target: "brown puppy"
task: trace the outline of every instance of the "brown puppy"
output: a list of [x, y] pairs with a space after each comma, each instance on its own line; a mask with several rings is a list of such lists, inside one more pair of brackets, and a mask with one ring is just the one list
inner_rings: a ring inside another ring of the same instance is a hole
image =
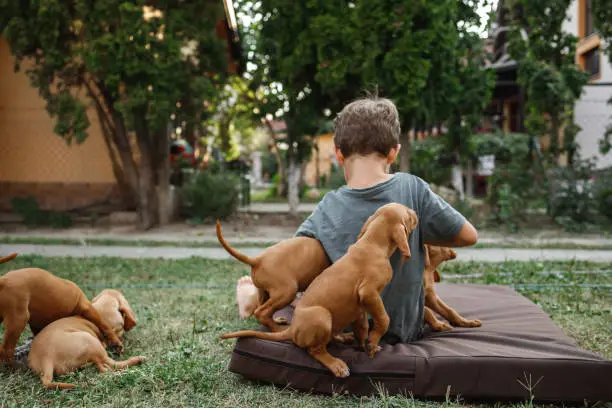
[[435, 291], [434, 282], [440, 282], [440, 276], [437, 268], [442, 262], [456, 258], [456, 252], [450, 248], [437, 246], [425, 245], [426, 260], [423, 278], [423, 284], [425, 297], [424, 320], [430, 326], [433, 331], [447, 331], [452, 329], [452, 326], [437, 319], [433, 312], [436, 312], [450, 322], [453, 326], [464, 327], [477, 327], [481, 326], [480, 320], [469, 320], [464, 318], [441, 300]]
[[[43, 385], [47, 388], [60, 389], [68, 389], [75, 388], [75, 384], [53, 382], [53, 376], [69, 373], [89, 363], [94, 363], [101, 372], [121, 369], [142, 363], [146, 359], [141, 356], [118, 362], [110, 358], [106, 352], [104, 338], [99, 328], [88, 320], [77, 316], [73, 316], [57, 320], [45, 327], [33, 340], [28, 358], [28, 365], [35, 373], [39, 374]], [[118, 337], [122, 337], [124, 332], [131, 330], [136, 324], [134, 313], [126, 300], [121, 293], [115, 290], [105, 290], [92, 300], [93, 306]]]
[[258, 305], [253, 312], [258, 321], [272, 331], [279, 331], [283, 329], [272, 319], [273, 314], [277, 311], [288, 305], [295, 299], [297, 292], [305, 290], [310, 284], [330, 263], [325, 251], [317, 239], [303, 237], [297, 237], [284, 240], [268, 248], [258, 256], [251, 258], [231, 248], [222, 236], [220, 224], [217, 220], [216, 228], [218, 240], [229, 253], [238, 260], [251, 266], [251, 278], [254, 285], [258, 288], [259, 294]]
[[[333, 337], [352, 323], [356, 340], [367, 349], [371, 359], [379, 349], [378, 343], [388, 329], [389, 319], [380, 295], [383, 289], [392, 279], [392, 270], [389, 258], [398, 247], [401, 252], [404, 260], [411, 257], [408, 241], [408, 237], [417, 224], [417, 217], [414, 211], [400, 204], [392, 203], [379, 208], [365, 223], [355, 244], [350, 246], [347, 253], [318, 276], [306, 290], [297, 304], [290, 327], [280, 333], [265, 333], [257, 331], [244, 331], [223, 335], [222, 339], [237, 337], [254, 337], [276, 341], [291, 340], [298, 346], [303, 348], [338, 377], [345, 377], [349, 375], [349, 369], [345, 362], [330, 355], [326, 348]], [[368, 324], [366, 312], [370, 314], [373, 320], [373, 327], [368, 336]], [[366, 347], [366, 335], [369, 341]]]
[[34, 335], [41, 331], [47, 325], [60, 318], [79, 315], [87, 319], [99, 327], [112, 343], [123, 349], [122, 343], [116, 335], [101, 318], [98, 312], [91, 304], [85, 295], [75, 283], [59, 278], [44, 270], [36, 268], [26, 268], [9, 272], [0, 278], [0, 322], [4, 322], [5, 330], [4, 338], [0, 350], [0, 362], [13, 363], [15, 347], [22, 332], [28, 322]]

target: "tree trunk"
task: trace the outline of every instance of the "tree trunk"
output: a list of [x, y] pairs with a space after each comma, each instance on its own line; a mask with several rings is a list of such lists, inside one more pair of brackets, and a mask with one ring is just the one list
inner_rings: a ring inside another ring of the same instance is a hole
[[134, 121], [140, 155], [138, 193], [139, 204], [138, 208], [140, 219], [142, 229], [147, 230], [158, 224], [158, 208], [158, 196], [156, 190], [156, 172], [154, 168], [158, 154], [156, 149], [157, 147], [152, 141], [148, 129], [145, 117], [145, 113], [136, 113], [135, 123]]
[[466, 193], [468, 197], [473, 197], [474, 195], [474, 185], [473, 181], [474, 175], [473, 162], [471, 159], [467, 161], [466, 178]]
[[299, 184], [298, 193], [299, 193], [303, 190], [306, 185], [306, 179], [305, 181], [306, 174], [306, 170], [308, 163], [309, 162], [305, 161], [301, 163], [300, 168], [300, 173]]
[[172, 212], [173, 206], [171, 205], [170, 176], [171, 170], [170, 165], [169, 154], [170, 144], [167, 128], [156, 133], [155, 140], [159, 148], [156, 167], [157, 169], [157, 186], [159, 213], [159, 225], [167, 225], [172, 221], [173, 211]]
[[226, 155], [228, 154], [231, 146], [230, 143], [230, 124], [231, 122], [229, 116], [223, 115], [219, 121], [219, 134], [221, 149]]
[[559, 151], [559, 145], [560, 147], [559, 138], [559, 133], [560, 127], [559, 122], [559, 118], [557, 114], [553, 114], [550, 121], [551, 125], [550, 140], [549, 148], [551, 159], [552, 165], [558, 165]]
[[285, 195], [286, 177], [285, 164], [284, 164], [280, 150], [278, 146], [278, 141], [270, 120], [264, 119], [265, 124], [272, 139], [274, 144], [274, 152], [277, 165], [277, 172], [279, 176], [279, 183], [277, 187], [277, 197], [284, 197]]
[[299, 216], [299, 183], [301, 170], [299, 164], [297, 163], [293, 154], [288, 157], [289, 161], [288, 168], [288, 196], [289, 210], [291, 215], [296, 217]]
[[400, 172], [409, 172], [410, 170], [411, 145], [412, 142], [410, 134], [410, 128], [408, 131], [401, 134], [400, 139], [401, 146], [400, 155]]

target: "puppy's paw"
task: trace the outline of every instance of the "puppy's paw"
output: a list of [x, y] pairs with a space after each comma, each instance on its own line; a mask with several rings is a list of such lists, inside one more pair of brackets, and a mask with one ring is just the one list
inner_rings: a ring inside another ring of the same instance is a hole
[[144, 356], [135, 356], [137, 357], [132, 357], [128, 360], [134, 365], [139, 365], [145, 362], [146, 361], [146, 357]]
[[373, 344], [369, 342], [367, 343], [366, 344], [366, 350], [370, 359], [373, 359], [376, 353], [381, 351], [382, 349], [382, 347], [381, 346], [377, 344]]
[[283, 325], [287, 325], [288, 323], [288, 322], [287, 318], [283, 317], [276, 317], [273, 319], [276, 324]]
[[481, 321], [476, 319], [472, 320], [466, 320], [468, 319], [464, 320], [463, 320], [460, 325], [457, 326], [462, 327], [479, 327], [482, 325]]
[[336, 358], [335, 357], [333, 361], [328, 367], [336, 377], [344, 378], [349, 376], [350, 375], [350, 371], [348, 366], [343, 360]]
[[343, 344], [350, 344], [354, 343], [355, 339], [355, 337], [353, 333], [342, 333], [334, 336], [333, 339], [337, 342]]
[[451, 325], [445, 322], [438, 322], [438, 324], [435, 324], [431, 325], [431, 329], [434, 331], [439, 332], [443, 332], [452, 330], [453, 328]]

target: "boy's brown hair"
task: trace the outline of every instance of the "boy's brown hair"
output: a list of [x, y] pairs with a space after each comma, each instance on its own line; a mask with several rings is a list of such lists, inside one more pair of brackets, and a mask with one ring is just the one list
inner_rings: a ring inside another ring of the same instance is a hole
[[374, 97], [368, 97], [356, 100], [347, 105], [338, 113], [334, 122], [334, 142], [345, 158], [355, 154], [362, 155], [368, 155], [374, 153], [378, 153], [386, 157], [392, 149], [399, 143], [400, 127], [398, 111], [395, 105], [389, 99]]

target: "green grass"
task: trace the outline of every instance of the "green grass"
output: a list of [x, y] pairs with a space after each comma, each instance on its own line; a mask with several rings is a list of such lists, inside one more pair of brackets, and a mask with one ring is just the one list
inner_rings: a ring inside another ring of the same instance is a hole
[[[76, 390], [67, 392], [47, 391], [40, 386], [38, 378], [26, 369], [13, 371], [0, 367], [0, 407], [83, 406], [110, 407], [253, 407], [258, 406], [281, 407], [438, 407], [440, 403], [380, 395], [368, 398], [310, 395], [264, 384], [253, 383], [229, 372], [227, 368], [234, 342], [218, 340], [219, 334], [238, 329], [258, 326], [254, 320], [242, 321], [236, 315], [234, 281], [249, 269], [237, 262], [208, 260], [197, 258], [182, 260], [128, 260], [113, 258], [74, 259], [21, 256], [9, 264], [0, 265], [0, 274], [19, 267], [34, 266], [45, 268], [60, 276], [76, 281], [91, 298], [102, 289], [89, 286], [103, 284], [109, 286], [146, 283], [217, 284], [216, 288], [121, 288], [135, 311], [139, 325], [124, 338], [125, 356], [144, 355], [149, 359], [144, 365], [116, 373], [99, 374], [94, 368], [89, 367], [60, 379], [79, 385]], [[612, 359], [611, 341], [612, 335], [610, 290], [588, 289], [574, 285], [560, 290], [520, 291], [537, 303], [573, 338], [583, 347]], [[531, 262], [527, 263], [509, 262], [496, 264], [448, 262], [441, 270], [443, 282], [445, 274], [483, 273], [479, 278], [463, 278], [453, 281], [470, 283], [601, 284], [610, 285], [612, 280], [611, 274], [574, 274], [578, 270], [599, 270], [612, 269], [612, 264], [591, 264], [576, 262]], [[549, 270], [564, 271], [561, 277], [537, 273]], [[470, 406], [451, 400], [444, 405], [449, 407]], [[511, 272], [503, 276], [499, 272]]]
[[[83, 245], [110, 246], [158, 247], [174, 247], [207, 248], [212, 247], [216, 248], [220, 246], [218, 240], [204, 240], [200, 241], [190, 240], [171, 241], [157, 240], [108, 239], [102, 238], [88, 238], [84, 239], [64, 238], [42, 237], [22, 237], [0, 236], [0, 244], [22, 244], [45, 245], [68, 245], [79, 246]], [[542, 243], [519, 242], [499, 243], [478, 243], [471, 248], [533, 249], [555, 249], [578, 250], [612, 250], [612, 245], [585, 244], [578, 244], [558, 242]], [[235, 243], [230, 239], [230, 243], [235, 246], [244, 248], [249, 247], [267, 247], [276, 243], [275, 241], [250, 241], [246, 240], [239, 243]]]

